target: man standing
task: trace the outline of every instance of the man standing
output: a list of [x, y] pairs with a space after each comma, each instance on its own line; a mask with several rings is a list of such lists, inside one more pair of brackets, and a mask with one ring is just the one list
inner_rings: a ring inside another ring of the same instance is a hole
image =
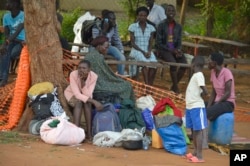
[[164, 8], [163, 7], [158, 5], [154, 3], [156, 1], [154, 0], [145, 0], [146, 2], [146, 4], [150, 12], [147, 18], [150, 22], [151, 22], [157, 27], [159, 23], [163, 20], [167, 18], [165, 12]]
[[17, 59], [20, 55], [25, 39], [24, 22], [24, 13], [21, 9], [21, 4], [20, 0], [8, 0], [6, 4], [6, 9], [10, 11], [5, 14], [3, 18], [4, 33], [5, 37], [5, 41], [1, 47], [0, 46], [1, 63], [0, 65], [1, 69], [0, 78], [1, 82], [0, 83], [0, 87], [3, 87], [8, 81], [9, 68], [11, 60]]

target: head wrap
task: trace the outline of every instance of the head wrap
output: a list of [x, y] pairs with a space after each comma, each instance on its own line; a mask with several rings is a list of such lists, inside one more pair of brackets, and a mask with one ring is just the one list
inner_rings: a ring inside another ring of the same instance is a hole
[[220, 53], [212, 53], [211, 56], [211, 60], [216, 62], [218, 66], [219, 65], [222, 65], [224, 60], [224, 58], [222, 54]]
[[96, 38], [92, 40], [91, 45], [94, 47], [98, 47], [96, 46], [101, 45], [108, 41], [108, 38], [105, 36], [100, 36], [96, 37]]

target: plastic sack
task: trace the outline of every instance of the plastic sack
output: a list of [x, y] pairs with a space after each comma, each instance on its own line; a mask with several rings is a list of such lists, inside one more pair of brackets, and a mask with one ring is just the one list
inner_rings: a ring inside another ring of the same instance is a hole
[[136, 100], [136, 104], [137, 108], [139, 108], [143, 110], [146, 108], [151, 109], [149, 110], [153, 110], [153, 109], [156, 104], [156, 103], [152, 96], [150, 95], [146, 95], [148, 96], [143, 96], [139, 98]]
[[38, 95], [44, 94], [51, 93], [54, 91], [54, 85], [50, 82], [40, 82], [42, 83], [37, 83], [32, 86], [28, 91], [28, 95], [31, 100], [35, 100], [33, 99]]
[[154, 129], [154, 122], [153, 118], [152, 113], [148, 108], [146, 108], [141, 112], [142, 116], [142, 117], [146, 126], [146, 130], [149, 130], [150, 131]]
[[[67, 121], [67, 120], [60, 118], [54, 118], [52, 119], [46, 120], [42, 125], [40, 129], [40, 133], [41, 139], [45, 142], [50, 144], [67, 145], [75, 145], [81, 143], [85, 138], [85, 133], [83, 129], [78, 127], [72, 123]], [[54, 120], [59, 120], [60, 122], [53, 126], [51, 126]], [[50, 127], [49, 125], [50, 123]]]
[[179, 125], [175, 124], [172, 124], [172, 125], [165, 127], [157, 128], [157, 131], [161, 138], [162, 138], [164, 149], [169, 152], [178, 155], [185, 155], [187, 150], [186, 140], [185, 139], [182, 129]]

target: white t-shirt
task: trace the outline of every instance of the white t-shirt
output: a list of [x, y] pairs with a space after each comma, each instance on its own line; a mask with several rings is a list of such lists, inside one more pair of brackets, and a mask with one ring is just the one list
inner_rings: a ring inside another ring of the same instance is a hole
[[164, 8], [163, 7], [156, 4], [155, 3], [150, 11], [149, 15], [148, 15], [147, 19], [152, 22], [157, 26], [161, 21], [167, 18], [165, 12]]
[[200, 86], [205, 86], [205, 80], [204, 76], [202, 72], [196, 72], [198, 73], [194, 73], [190, 80], [186, 90], [186, 94], [185, 98], [186, 102], [186, 108], [189, 109], [196, 108], [205, 107], [204, 101], [201, 96], [202, 88], [201, 90]]

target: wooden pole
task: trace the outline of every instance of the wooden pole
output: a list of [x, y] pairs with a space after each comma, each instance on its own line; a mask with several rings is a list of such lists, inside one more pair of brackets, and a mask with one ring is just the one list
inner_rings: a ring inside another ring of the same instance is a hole
[[188, 0], [183, 0], [182, 3], [180, 15], [180, 23], [183, 27], [184, 26], [185, 18], [185, 16], [186, 8], [188, 4]]

